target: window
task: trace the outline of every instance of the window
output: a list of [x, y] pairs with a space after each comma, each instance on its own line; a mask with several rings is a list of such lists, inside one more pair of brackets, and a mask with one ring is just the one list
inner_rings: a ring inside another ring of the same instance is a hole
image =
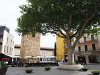
[[3, 36], [1, 34], [0, 36], [0, 42], [4, 41], [3, 40]]
[[81, 52], [81, 46], [78, 46], [78, 51]]
[[84, 42], [86, 42], [86, 37], [84, 37]]
[[11, 42], [12, 44], [12, 39]]
[[42, 58], [40, 58], [40, 61], [42, 61]]
[[84, 45], [85, 49], [86, 52], [88, 50], [87, 45]]
[[7, 47], [7, 54], [8, 52], [8, 45]]
[[4, 53], [6, 50], [6, 44], [4, 47]]
[[11, 52], [11, 48], [10, 46], [10, 50]]
[[3, 38], [0, 38], [0, 42], [4, 41], [3, 40]]
[[0, 52], [2, 49], [2, 45], [0, 45]]
[[7, 40], [8, 42], [8, 37]]
[[95, 44], [92, 44], [92, 49], [95, 50], [96, 50], [96, 48]]
[[91, 35], [91, 40], [94, 40], [94, 35]]
[[13, 47], [12, 50], [13, 52]]
[[2, 42], [0, 42], [0, 45], [2, 45]]

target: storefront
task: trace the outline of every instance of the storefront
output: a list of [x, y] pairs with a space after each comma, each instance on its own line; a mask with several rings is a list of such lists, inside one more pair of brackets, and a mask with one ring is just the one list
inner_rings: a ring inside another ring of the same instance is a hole
[[98, 52], [92, 53], [94, 52], [84, 52], [80, 53], [75, 53], [75, 59], [80, 63], [85, 63], [89, 64], [94, 63], [100, 63], [100, 54]]

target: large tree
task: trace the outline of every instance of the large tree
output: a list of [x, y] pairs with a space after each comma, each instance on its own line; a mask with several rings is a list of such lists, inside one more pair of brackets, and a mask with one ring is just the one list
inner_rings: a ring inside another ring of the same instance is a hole
[[[17, 31], [23, 35], [30, 34], [35, 35], [33, 34], [40, 33], [44, 33], [42, 34], [51, 33], [58, 35], [63, 38], [66, 38], [68, 51], [68, 64], [74, 64], [74, 53], [75, 47], [77, 44], [82, 35], [87, 34], [85, 33], [96, 32], [97, 30], [97, 25], [99, 25], [100, 21], [100, 0], [27, 0], [27, 4], [25, 5], [20, 6], [22, 15], [18, 18], [18, 24]], [[74, 38], [74, 42], [70, 41]]]

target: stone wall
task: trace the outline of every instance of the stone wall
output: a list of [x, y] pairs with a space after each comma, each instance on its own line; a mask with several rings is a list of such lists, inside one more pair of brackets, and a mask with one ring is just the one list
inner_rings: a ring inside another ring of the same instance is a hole
[[33, 57], [41, 55], [40, 54], [40, 34], [36, 34], [35, 37], [32, 37], [32, 35], [26, 35], [22, 36], [21, 43], [21, 49], [20, 53], [22, 58], [23, 58], [27, 56], [35, 56]]

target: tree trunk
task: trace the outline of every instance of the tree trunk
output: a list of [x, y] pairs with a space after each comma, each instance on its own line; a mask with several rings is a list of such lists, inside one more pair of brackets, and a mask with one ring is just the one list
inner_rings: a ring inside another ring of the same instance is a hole
[[68, 65], [72, 65], [75, 64], [74, 59], [74, 49], [76, 49], [72, 46], [71, 46], [69, 47], [68, 48], [68, 59], [67, 63]]

